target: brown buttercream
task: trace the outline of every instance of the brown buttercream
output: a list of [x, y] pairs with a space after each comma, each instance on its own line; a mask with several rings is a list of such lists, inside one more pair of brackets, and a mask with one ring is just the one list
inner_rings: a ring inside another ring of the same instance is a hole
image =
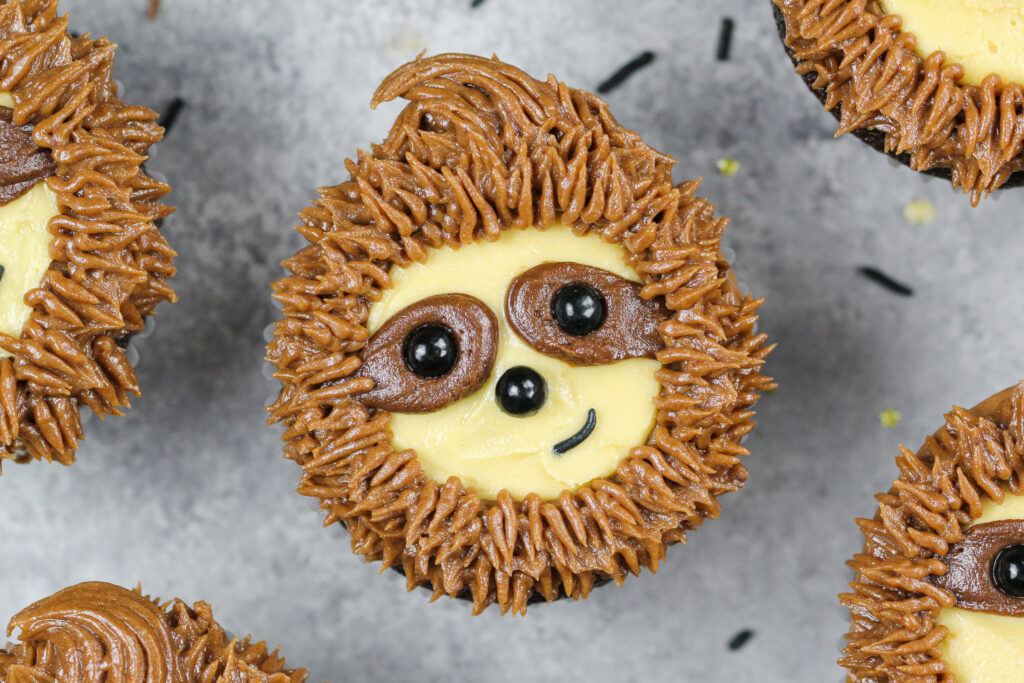
[[1024, 103], [1024, 84], [1005, 83], [992, 74], [979, 85], [960, 83], [965, 71], [958, 63], [947, 63], [944, 53], [936, 52], [923, 59], [916, 51], [916, 38], [903, 30], [900, 16], [886, 14], [877, 0], [772, 0], [784, 17], [787, 47], [792, 50], [799, 75], [814, 76], [811, 88], [824, 92], [826, 109], [840, 108], [840, 123], [837, 135], [861, 129], [873, 129], [885, 133], [885, 152], [909, 155], [909, 165], [916, 170], [949, 169], [954, 186], [971, 195], [972, 204], [977, 204], [982, 196], [1005, 184], [1012, 174], [1024, 168], [1024, 118], [1018, 115]]
[[[576, 263], [559, 262], [541, 264], [516, 277], [508, 288], [505, 305], [507, 319], [514, 330], [526, 343], [539, 352], [576, 365], [604, 364], [630, 358], [654, 358], [664, 345], [658, 330], [660, 324], [668, 319], [668, 312], [659, 299], [644, 299], [641, 295], [643, 286], [603, 269]], [[584, 337], [566, 334], [557, 324], [552, 313], [552, 299], [561, 288], [572, 283], [584, 283], [593, 287], [603, 296], [605, 303], [605, 317], [602, 326]]]
[[[352, 179], [320, 191], [320, 199], [299, 214], [309, 246], [284, 262], [291, 274], [273, 285], [284, 312], [267, 350], [283, 386], [269, 421], [285, 423], [285, 455], [303, 467], [299, 492], [320, 499], [328, 523], [341, 522], [349, 529], [354, 552], [405, 572], [409, 590], [425, 584], [437, 595], [470, 596], [477, 614], [495, 601], [503, 611], [524, 612], [530, 598], [586, 597], [597, 582], [657, 568], [667, 547], [719, 512], [718, 496], [741, 487], [746, 477], [740, 440], [749, 431], [756, 392], [774, 386], [760, 371], [769, 348], [754, 328], [759, 301], [743, 296], [734, 285], [718, 244], [728, 220], [714, 217], [714, 206], [695, 195], [699, 182], [672, 183], [670, 158], [645, 145], [637, 134], [621, 127], [600, 98], [550, 78], [542, 82], [496, 59], [450, 54], [413, 61], [388, 76], [374, 95], [373, 106], [402, 96], [409, 100], [385, 140], [346, 165]], [[368, 310], [391, 283], [389, 269], [426, 260], [427, 249], [498, 238], [502, 230], [547, 228], [557, 221], [619, 245], [642, 280], [641, 298], [662, 301], [672, 316], [662, 324], [656, 425], [648, 441], [633, 448], [614, 474], [548, 501], [533, 494], [518, 502], [505, 492], [486, 502], [454, 477], [440, 483], [424, 476], [413, 451], [394, 451], [388, 413], [371, 409], [358, 398], [364, 380], [356, 374], [366, 343]]]
[[941, 645], [948, 631], [936, 622], [940, 609], [959, 606], [954, 591], [935, 582], [948, 571], [943, 559], [956, 544], [963, 543], [972, 520], [980, 517], [985, 497], [1001, 502], [1007, 489], [1012, 495], [1024, 495], [1024, 381], [994, 396], [970, 411], [956, 407], [946, 417], [946, 426], [927, 440], [925, 446], [916, 454], [903, 447], [896, 461], [901, 473], [890, 492], [878, 495], [879, 507], [875, 518], [857, 520], [866, 540], [863, 550], [847, 564], [856, 571], [851, 593], [840, 595], [840, 601], [850, 609], [852, 625], [841, 664], [849, 670], [848, 681], [862, 683], [953, 683], [955, 678], [942, 658]]
[[36, 184], [56, 172], [56, 165], [49, 151], [39, 147], [32, 141], [32, 125], [16, 126], [12, 123], [13, 110], [0, 106], [0, 205], [4, 205], [25, 194]]
[[998, 588], [993, 579], [992, 570], [995, 559], [1003, 549], [1009, 546], [1024, 543], [1024, 520], [1004, 520], [973, 526], [966, 531], [963, 541], [952, 545], [943, 559], [946, 569], [945, 575], [928, 577], [932, 583], [953, 592], [958, 608], [1012, 616], [1024, 616], [1024, 600], [1010, 596]]
[[[494, 363], [498, 345], [498, 322], [493, 312], [482, 302], [474, 297], [462, 294], [447, 294], [426, 298], [401, 310], [383, 325], [367, 342], [358, 376], [366, 376], [369, 390], [358, 398], [367, 407], [395, 412], [416, 413], [433, 412], [472, 393], [486, 382]], [[431, 379], [420, 377], [407, 367], [403, 354], [404, 341], [413, 330], [425, 324], [442, 324], [453, 333], [458, 343], [458, 359], [450, 372], [442, 377]]]
[[20, 642], [0, 651], [0, 683], [38, 683], [58, 681], [73, 683], [303, 683], [308, 675], [305, 670], [288, 670], [276, 651], [269, 652], [264, 642], [251, 643], [249, 638], [229, 638], [213, 617], [209, 605], [201, 601], [190, 607], [179, 599], [163, 604], [140, 594], [108, 583], [90, 582], [67, 588], [22, 610], [9, 623], [7, 636], [20, 629]]
[[0, 6], [0, 89], [11, 92], [15, 105], [11, 124], [32, 127], [33, 143], [51, 153], [57, 169], [45, 182], [56, 195], [61, 214], [50, 222], [53, 261], [40, 286], [30, 291], [24, 299], [34, 310], [19, 339], [0, 334], [0, 347], [14, 356], [0, 360], [0, 459], [38, 459], [71, 464], [82, 432], [78, 408], [83, 405], [102, 415], [121, 415], [131, 394], [139, 394], [135, 372], [118, 340], [143, 329], [145, 316], [151, 315], [159, 302], [176, 299], [167, 282], [174, 272], [174, 254], [154, 224], [173, 210], [159, 203], [170, 187], [147, 176], [141, 168], [148, 147], [163, 137], [153, 110], [119, 101], [111, 74], [116, 46], [105, 39], [73, 38], [67, 33], [67, 18], [57, 15], [57, 0], [12, 0]]

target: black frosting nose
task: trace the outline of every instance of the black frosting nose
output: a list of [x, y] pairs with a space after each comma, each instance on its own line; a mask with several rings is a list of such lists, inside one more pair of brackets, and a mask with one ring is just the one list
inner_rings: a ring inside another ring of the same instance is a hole
[[516, 366], [505, 371], [500, 378], [496, 387], [496, 398], [501, 408], [510, 415], [523, 417], [536, 413], [543, 405], [546, 399], [546, 384], [542, 376], [531, 368], [524, 366]]

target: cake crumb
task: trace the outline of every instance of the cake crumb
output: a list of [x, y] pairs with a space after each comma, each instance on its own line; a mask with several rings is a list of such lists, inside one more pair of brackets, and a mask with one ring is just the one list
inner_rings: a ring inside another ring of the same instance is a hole
[[902, 418], [901, 413], [891, 408], [889, 408], [882, 411], [879, 415], [881, 424], [883, 428], [894, 428], [898, 426]]
[[741, 162], [731, 157], [725, 157], [717, 161], [716, 164], [719, 174], [728, 177], [735, 177], [741, 168]]
[[150, 0], [149, 7], [147, 14], [148, 18], [153, 19], [157, 16], [160, 8], [160, 0]]
[[935, 206], [932, 202], [923, 200], [916, 200], [908, 203], [904, 209], [904, 217], [907, 222], [913, 224], [929, 224], [934, 221], [936, 212]]
[[405, 25], [399, 33], [395, 34], [390, 38], [388, 46], [388, 51], [392, 53], [403, 54], [409, 53], [416, 54], [423, 52], [427, 47], [426, 41], [421, 33], [411, 26]]

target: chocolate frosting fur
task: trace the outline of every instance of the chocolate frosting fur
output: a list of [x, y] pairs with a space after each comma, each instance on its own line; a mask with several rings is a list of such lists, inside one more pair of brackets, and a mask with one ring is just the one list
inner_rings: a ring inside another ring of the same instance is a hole
[[[346, 164], [351, 179], [323, 190], [313, 206], [302, 211], [299, 230], [311, 244], [283, 263], [291, 273], [273, 286], [285, 311], [267, 351], [283, 389], [270, 409], [270, 421], [285, 424], [285, 455], [303, 467], [299, 492], [320, 499], [328, 524], [341, 521], [349, 530], [354, 551], [405, 573], [409, 590], [427, 584], [436, 595], [471, 596], [476, 613], [497, 602], [502, 611], [524, 612], [530, 598], [586, 597], [598, 581], [658, 567], [667, 545], [684, 540], [687, 532], [719, 514], [718, 496], [741, 487], [746, 477], [740, 440], [752, 427], [750, 406], [773, 383], [759, 372], [770, 349], [754, 328], [759, 302], [740, 294], [718, 247], [727, 220], [715, 217], [712, 204], [695, 196], [698, 182], [672, 183], [670, 158], [645, 145], [637, 134], [620, 126], [600, 98], [549, 78], [542, 82], [497, 59], [451, 54], [416, 60], [391, 73], [372, 98], [374, 105], [400, 97], [409, 100], [385, 140]], [[658, 327], [662, 342], [655, 427], [647, 443], [635, 445], [613, 475], [547, 501], [533, 494], [518, 502], [505, 490], [493, 501], [484, 501], [455, 478], [439, 483], [424, 476], [414, 452], [393, 450], [388, 415], [360, 401], [366, 381], [357, 374], [369, 335], [365, 327], [369, 309], [391, 282], [389, 269], [427, 260], [427, 250], [500, 237], [502, 229], [545, 229], [557, 221], [620, 246], [642, 280], [641, 298], [661, 301], [672, 316]]]
[[307, 679], [305, 670], [288, 670], [277, 652], [270, 653], [263, 642], [252, 644], [250, 638], [230, 639], [213, 617], [209, 605], [201, 602], [191, 607], [178, 599], [162, 605], [140, 594], [108, 583], [90, 582], [67, 588], [24, 609], [11, 620], [7, 636], [20, 629], [20, 642], [0, 651], [0, 683], [22, 683], [67, 681], [77, 683], [302, 683]]

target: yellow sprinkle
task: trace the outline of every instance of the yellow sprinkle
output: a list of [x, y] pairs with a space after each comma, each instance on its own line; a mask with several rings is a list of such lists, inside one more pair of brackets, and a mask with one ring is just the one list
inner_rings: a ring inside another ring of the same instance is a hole
[[879, 416], [882, 427], [887, 428], [895, 428], [900, 422], [902, 418], [901, 413], [893, 409], [889, 408], [882, 411]]
[[904, 209], [904, 216], [906, 221], [913, 224], [928, 224], [933, 222], [935, 218], [935, 205], [929, 201], [920, 200], [918, 201], [912, 201], [907, 204]]
[[720, 174], [724, 176], [731, 177], [735, 176], [739, 171], [741, 167], [741, 163], [737, 160], [731, 157], [728, 157], [717, 160], [716, 164], [717, 168]]

